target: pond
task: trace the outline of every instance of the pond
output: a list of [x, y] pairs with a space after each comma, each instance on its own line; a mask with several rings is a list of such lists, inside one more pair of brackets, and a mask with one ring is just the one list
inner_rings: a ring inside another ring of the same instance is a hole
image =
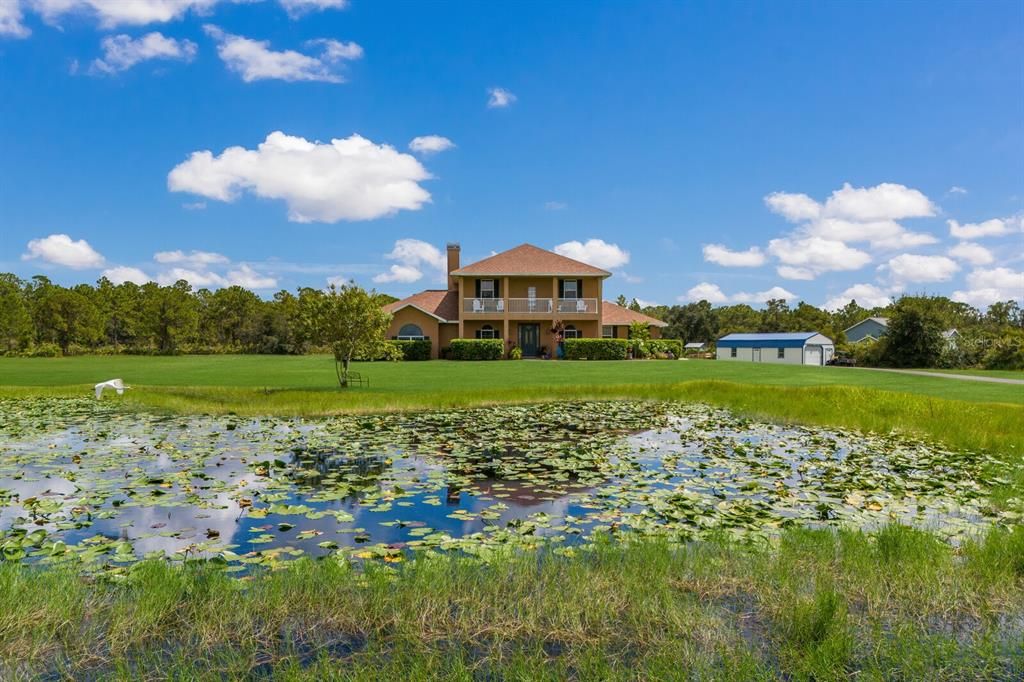
[[598, 532], [661, 534], [683, 541], [717, 532], [758, 541], [792, 524], [873, 527], [895, 521], [934, 530], [954, 542], [1011, 517], [988, 506], [989, 490], [1004, 479], [1011, 465], [987, 454], [953, 451], [906, 437], [778, 425], [746, 419], [704, 405], [658, 402], [585, 402], [309, 420], [220, 417], [170, 417], [120, 410], [115, 402], [80, 399], [0, 400], [0, 556], [7, 561], [80, 562], [86, 570], [118, 574], [141, 558], [212, 559], [237, 572], [258, 565], [275, 567], [297, 557], [333, 555], [398, 563], [417, 550], [452, 551], [483, 555], [505, 546], [530, 548], [548, 545], [564, 552]]

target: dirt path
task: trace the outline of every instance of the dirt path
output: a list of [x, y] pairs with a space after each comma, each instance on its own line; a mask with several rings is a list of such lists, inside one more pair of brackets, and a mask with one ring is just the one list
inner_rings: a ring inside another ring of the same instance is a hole
[[960, 374], [944, 373], [936, 371], [904, 369], [876, 368], [866, 367], [859, 367], [858, 369], [916, 375], [920, 376], [937, 377], [950, 379], [994, 383], [1017, 385], [1024, 385], [1024, 379], [1013, 379], [1001, 377], [972, 375], [968, 374]]

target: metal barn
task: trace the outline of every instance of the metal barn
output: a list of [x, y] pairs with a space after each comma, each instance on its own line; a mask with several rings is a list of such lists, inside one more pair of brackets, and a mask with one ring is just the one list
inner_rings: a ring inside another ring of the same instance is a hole
[[827, 337], [817, 332], [796, 332], [792, 333], [735, 333], [724, 336], [717, 341], [716, 360], [726, 360], [768, 363], [814, 365], [825, 365], [831, 360], [835, 352], [833, 341]]

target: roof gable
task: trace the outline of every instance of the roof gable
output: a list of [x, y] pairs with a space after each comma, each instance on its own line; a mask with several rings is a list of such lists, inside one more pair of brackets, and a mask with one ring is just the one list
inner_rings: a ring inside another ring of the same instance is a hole
[[607, 277], [612, 273], [596, 267], [529, 244], [523, 244], [455, 270], [451, 274], [457, 276], [480, 275], [498, 275], [592, 276]]
[[406, 307], [413, 307], [443, 322], [458, 321], [458, 295], [456, 291], [440, 290], [427, 290], [412, 295], [404, 299], [385, 305], [384, 310], [390, 313], [394, 313]]
[[606, 300], [602, 301], [601, 318], [602, 325], [627, 325], [637, 322], [652, 326], [663, 327], [668, 327], [667, 323], [639, 312], [634, 311]]

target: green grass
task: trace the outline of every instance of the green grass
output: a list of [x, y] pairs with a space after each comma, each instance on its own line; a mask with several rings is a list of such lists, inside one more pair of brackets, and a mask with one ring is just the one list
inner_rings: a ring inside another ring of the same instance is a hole
[[[1024, 387], [890, 373], [845, 368], [792, 366], [695, 360], [691, 361], [554, 362], [534, 361], [504, 362], [424, 362], [360, 364], [357, 369], [370, 377], [371, 388], [359, 390], [364, 395], [390, 394], [403, 397], [419, 393], [483, 391], [562, 386], [603, 387], [628, 384], [661, 385], [700, 380], [718, 380], [760, 385], [795, 386], [851, 386], [970, 401], [1024, 403]], [[86, 356], [63, 358], [0, 358], [0, 386], [50, 386], [90, 385], [116, 376], [134, 386], [237, 387], [284, 389], [331, 390], [335, 385], [333, 361], [329, 356], [279, 356], [225, 355], [165, 357], [131, 356]]]
[[661, 540], [602, 542], [571, 557], [510, 553], [486, 563], [468, 557], [424, 556], [396, 570], [372, 563], [360, 571], [333, 561], [301, 561], [288, 569], [237, 582], [209, 565], [173, 566], [152, 561], [138, 565], [124, 583], [87, 582], [72, 571], [0, 563], [0, 677], [6, 679], [51, 673], [63, 678], [166, 679], [237, 679], [258, 674], [283, 679], [778, 679], [1019, 679], [1024, 672], [1024, 565], [1024, 530], [995, 532], [956, 551], [925, 533], [892, 526], [872, 535], [849, 531], [790, 530], [773, 547], [755, 548], [719, 542], [673, 546]]
[[959, 374], [973, 376], [1003, 378], [1024, 381], [1024, 370], [993, 370], [971, 369], [929, 369], [925, 371], [942, 374]]

